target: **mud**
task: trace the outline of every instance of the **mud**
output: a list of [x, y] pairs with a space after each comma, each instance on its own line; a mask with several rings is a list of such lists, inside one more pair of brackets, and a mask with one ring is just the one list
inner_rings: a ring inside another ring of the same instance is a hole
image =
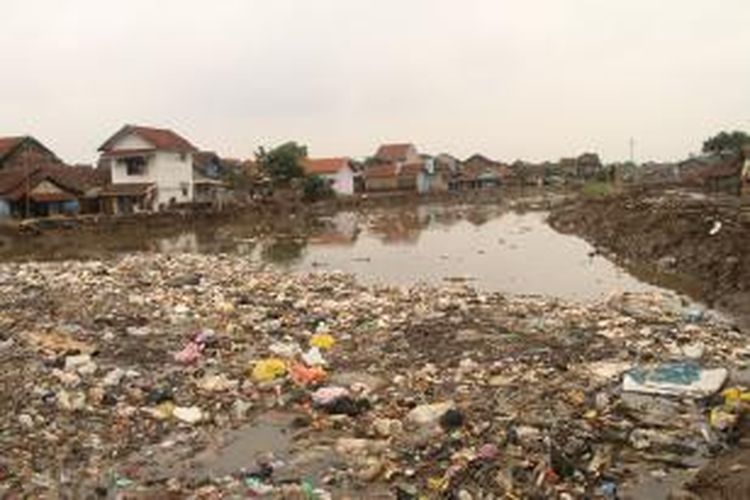
[[667, 285], [711, 306], [730, 312], [745, 327], [750, 326], [750, 254], [747, 250], [750, 244], [750, 220], [743, 216], [739, 198], [713, 198], [689, 192], [637, 191], [600, 198], [581, 198], [556, 210], [550, 218], [551, 225], [560, 232], [578, 235], [595, 245], [598, 252], [608, 256], [645, 281]]

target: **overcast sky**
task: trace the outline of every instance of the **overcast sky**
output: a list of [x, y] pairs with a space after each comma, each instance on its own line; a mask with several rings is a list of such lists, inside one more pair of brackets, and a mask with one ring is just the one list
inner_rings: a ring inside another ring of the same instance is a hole
[[70, 162], [93, 161], [98, 146], [125, 122], [174, 128], [200, 147], [229, 156], [248, 157], [257, 147], [293, 139], [309, 145], [311, 156], [372, 154], [378, 143], [389, 141], [413, 142], [426, 153], [451, 152], [462, 157], [478, 151], [507, 161], [553, 159], [593, 149], [610, 161], [627, 159], [629, 137], [635, 137], [638, 160], [680, 158], [698, 149], [703, 138], [721, 129], [750, 129], [750, 0], [211, 0], [2, 0], [0, 107], [0, 135], [33, 134]]

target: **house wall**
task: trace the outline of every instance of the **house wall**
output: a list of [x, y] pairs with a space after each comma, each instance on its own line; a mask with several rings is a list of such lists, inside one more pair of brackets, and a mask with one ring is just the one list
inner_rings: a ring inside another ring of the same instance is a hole
[[430, 175], [423, 171], [417, 175], [416, 180], [416, 186], [418, 194], [423, 194], [428, 193], [431, 189], [431, 182], [435, 175]]
[[447, 172], [443, 171], [442, 169], [438, 169], [435, 174], [429, 177], [429, 191], [434, 192], [444, 192], [449, 190], [450, 186], [450, 178]]
[[365, 178], [365, 189], [368, 191], [383, 191], [398, 190], [398, 177], [378, 177], [376, 178]]
[[321, 176], [331, 182], [334, 190], [337, 194], [346, 195], [354, 195], [354, 174], [351, 168], [344, 168], [333, 174], [326, 174]]
[[131, 134], [122, 138], [114, 145], [114, 149], [118, 150], [129, 149], [153, 149], [154, 146], [137, 135], [135, 134]]
[[[145, 157], [147, 161], [143, 175], [127, 175], [127, 167], [124, 161], [111, 160], [112, 184], [133, 183], [153, 183], [157, 185], [157, 190], [154, 209], [161, 205], [168, 206], [172, 200], [176, 203], [191, 203], [194, 199], [193, 172], [193, 156], [191, 152], [184, 154], [166, 151], [158, 151]], [[142, 149], [153, 147], [135, 135], [131, 135], [124, 138], [113, 146], [113, 151], [128, 149]]]
[[11, 209], [10, 202], [4, 199], [0, 199], [0, 219], [7, 218], [11, 217]]
[[408, 149], [405, 162], [406, 164], [419, 162], [421, 159], [417, 150], [415, 146], [410, 146]]
[[409, 175], [402, 175], [397, 177], [397, 188], [401, 190], [418, 191], [419, 185], [418, 180], [421, 175], [415, 175], [417, 176]]

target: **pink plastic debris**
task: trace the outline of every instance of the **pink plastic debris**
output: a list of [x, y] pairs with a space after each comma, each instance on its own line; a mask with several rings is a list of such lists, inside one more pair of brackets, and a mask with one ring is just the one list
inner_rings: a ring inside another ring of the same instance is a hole
[[176, 362], [183, 364], [191, 364], [196, 362], [200, 359], [203, 348], [203, 345], [190, 342], [181, 352], [175, 353], [174, 358]]

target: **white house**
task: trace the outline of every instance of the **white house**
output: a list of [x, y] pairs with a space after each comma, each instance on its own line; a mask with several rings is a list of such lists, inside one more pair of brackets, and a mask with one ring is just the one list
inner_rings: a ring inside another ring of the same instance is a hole
[[316, 175], [328, 181], [335, 192], [341, 195], [353, 195], [355, 191], [354, 182], [355, 175], [351, 165], [351, 160], [348, 158], [340, 158], [306, 159], [303, 162], [303, 167], [307, 175]]
[[99, 149], [101, 153], [100, 166], [111, 171], [111, 183], [100, 193], [105, 202], [105, 210], [111, 213], [130, 213], [138, 211], [153, 211], [176, 204], [194, 202], [194, 184], [193, 157], [197, 150], [190, 142], [171, 130], [131, 125], [126, 125], [105, 142]]

